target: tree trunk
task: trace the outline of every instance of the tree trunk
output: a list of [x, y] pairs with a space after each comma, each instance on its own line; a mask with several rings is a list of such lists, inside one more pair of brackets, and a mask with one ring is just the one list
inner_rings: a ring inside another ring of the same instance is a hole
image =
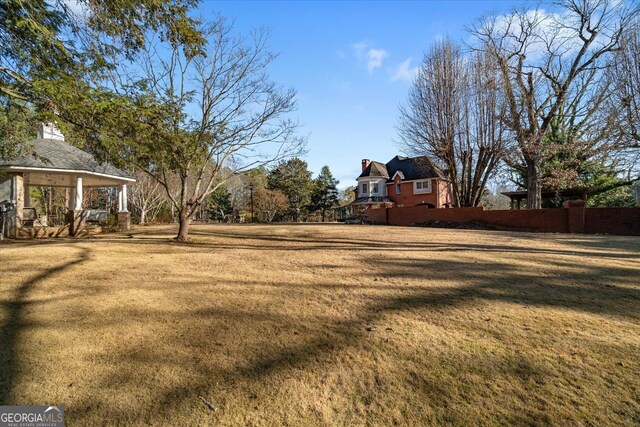
[[542, 199], [541, 195], [540, 168], [539, 161], [532, 159], [526, 159], [527, 165], [526, 171], [527, 175], [527, 209], [540, 209]]
[[144, 225], [146, 220], [146, 210], [141, 208], [140, 213], [139, 225]]
[[176, 240], [183, 242], [188, 241], [188, 234], [190, 222], [190, 217], [185, 209], [184, 211], [179, 211], [179, 230], [177, 235]]

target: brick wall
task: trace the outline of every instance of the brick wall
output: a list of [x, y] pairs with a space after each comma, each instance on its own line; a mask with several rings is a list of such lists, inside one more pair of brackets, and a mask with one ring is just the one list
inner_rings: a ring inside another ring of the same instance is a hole
[[566, 208], [527, 210], [511, 210], [485, 211], [482, 207], [472, 208], [431, 209], [424, 206], [415, 206], [411, 207], [369, 209], [367, 212], [369, 220], [376, 224], [383, 224], [407, 226], [432, 221], [467, 222], [477, 223], [492, 226], [499, 230], [514, 231], [572, 233], [634, 235], [640, 235], [640, 208], [584, 208], [584, 206], [573, 206]]
[[589, 234], [607, 234], [630, 235], [640, 235], [640, 208], [587, 208], [585, 211], [585, 232]]
[[481, 208], [472, 208], [440, 209], [428, 208], [425, 206], [415, 206], [400, 208], [394, 207], [388, 209], [388, 223], [391, 225], [404, 225], [406, 226], [421, 223], [428, 221], [443, 221], [466, 222], [480, 222], [483, 210]]
[[[387, 224], [396, 225], [389, 222], [387, 217], [387, 213], [392, 209], [382, 208], [368, 208], [366, 212], [367, 217], [367, 221], [374, 224]], [[401, 208], [395, 208], [398, 209], [403, 209]]]

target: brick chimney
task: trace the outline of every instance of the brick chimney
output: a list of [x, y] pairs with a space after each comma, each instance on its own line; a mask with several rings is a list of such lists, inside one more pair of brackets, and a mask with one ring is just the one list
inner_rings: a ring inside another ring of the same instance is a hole
[[369, 159], [362, 159], [362, 171], [364, 171], [368, 166], [371, 162], [371, 160]]

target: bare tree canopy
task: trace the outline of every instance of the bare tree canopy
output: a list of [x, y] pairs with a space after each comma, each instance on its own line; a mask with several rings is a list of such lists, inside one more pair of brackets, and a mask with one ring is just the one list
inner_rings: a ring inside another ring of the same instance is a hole
[[254, 196], [256, 209], [260, 218], [269, 223], [273, 221], [277, 215], [285, 213], [289, 207], [289, 202], [287, 196], [283, 193], [281, 191], [263, 188], [256, 191]]
[[145, 172], [136, 169], [133, 175], [137, 181], [131, 185], [129, 196], [133, 210], [138, 214], [138, 223], [143, 225], [150, 221], [154, 221], [163, 206], [167, 201], [166, 193], [158, 181]]
[[[142, 48], [135, 65], [129, 64], [114, 72], [110, 83], [122, 96], [117, 103], [101, 103], [101, 98], [88, 100], [97, 111], [89, 116], [83, 108], [74, 116], [74, 111], [61, 109], [61, 115], [68, 121], [87, 131], [87, 137], [92, 138], [97, 148], [143, 170], [159, 182], [165, 189], [169, 200], [177, 212], [180, 226], [177, 239], [187, 240], [190, 220], [211, 193], [231, 176], [300, 153], [306, 141], [297, 135], [298, 123], [288, 117], [296, 109], [295, 90], [282, 88], [270, 80], [265, 72], [276, 56], [267, 49], [268, 30], [255, 30], [246, 38], [236, 36], [231, 25], [221, 18], [199, 29], [207, 41], [202, 54], [193, 56], [186, 55], [179, 45], [163, 43], [156, 38]], [[100, 109], [106, 104], [111, 110], [106, 114]], [[119, 115], [111, 113], [116, 108], [121, 108]], [[69, 102], [64, 104], [74, 106], [79, 102]], [[100, 122], [102, 116], [110, 119]]]
[[459, 47], [448, 40], [435, 43], [425, 57], [411, 88], [407, 105], [401, 108], [399, 129], [403, 151], [418, 155], [428, 155], [446, 171], [451, 181], [453, 202], [457, 206], [478, 206], [487, 181], [493, 173], [502, 153], [503, 145], [503, 133], [502, 124], [498, 119], [502, 108], [497, 85], [499, 76], [490, 56], [480, 53], [466, 57]]
[[619, 131], [629, 147], [640, 148], [640, 16], [631, 31], [624, 37], [621, 50], [617, 54], [614, 60], [613, 79], [615, 83], [615, 92], [610, 107], [616, 107], [621, 109], [620, 118], [617, 122]]
[[[570, 98], [582, 97], [581, 93], [608, 89], [596, 76], [612, 64], [613, 55], [620, 50], [624, 36], [629, 32], [638, 16], [640, 5], [613, 0], [567, 0], [556, 3], [557, 11], [537, 10], [515, 10], [509, 14], [481, 19], [471, 30], [477, 41], [475, 48], [493, 57], [500, 71], [502, 92], [507, 106], [501, 120], [510, 131], [513, 144], [509, 144], [505, 159], [510, 166], [523, 172], [526, 177], [527, 208], [541, 208], [541, 167], [547, 157], [554, 154], [544, 142], [554, 120], [560, 115], [571, 110], [565, 106]], [[580, 114], [589, 115], [599, 106], [593, 103]], [[598, 98], [592, 94], [591, 99]]]

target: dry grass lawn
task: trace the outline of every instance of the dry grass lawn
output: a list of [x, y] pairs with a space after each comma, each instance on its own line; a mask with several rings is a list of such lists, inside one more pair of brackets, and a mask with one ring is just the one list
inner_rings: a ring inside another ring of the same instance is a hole
[[[433, 425], [444, 424], [467, 425], [636, 425], [640, 424], [640, 237], [535, 234], [390, 227], [331, 225], [194, 225], [191, 244], [173, 243], [174, 227], [152, 227], [91, 239], [8, 242], [0, 245], [0, 404], [65, 404], [68, 425]], [[214, 412], [203, 404], [200, 395], [218, 406]]]

